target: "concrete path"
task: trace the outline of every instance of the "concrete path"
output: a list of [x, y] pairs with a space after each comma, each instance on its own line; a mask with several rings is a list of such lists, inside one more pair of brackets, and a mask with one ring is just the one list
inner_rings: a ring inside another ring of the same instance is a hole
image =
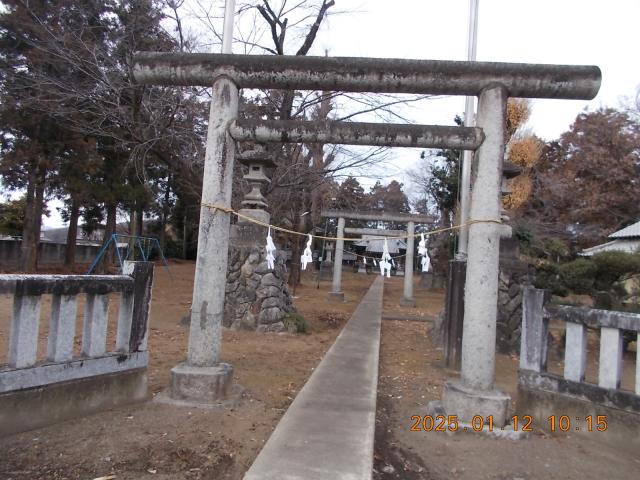
[[245, 476], [244, 480], [359, 480], [370, 479], [372, 474], [380, 333], [382, 306], [383, 278], [378, 276], [341, 333], [282, 418], [252, 466]]

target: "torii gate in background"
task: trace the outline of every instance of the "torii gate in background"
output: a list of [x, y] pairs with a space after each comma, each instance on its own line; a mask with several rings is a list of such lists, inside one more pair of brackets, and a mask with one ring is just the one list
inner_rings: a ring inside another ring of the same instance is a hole
[[344, 301], [344, 294], [341, 289], [342, 265], [342, 256], [344, 247], [345, 219], [407, 223], [407, 244], [405, 268], [403, 286], [403, 297], [400, 302], [404, 306], [415, 306], [415, 301], [413, 297], [413, 265], [415, 224], [432, 224], [434, 220], [432, 216], [420, 214], [381, 212], [363, 212], [336, 210], [323, 210], [320, 215], [325, 218], [338, 218], [337, 235], [333, 276], [332, 289], [329, 295], [329, 299], [335, 301]]
[[[418, 147], [423, 148], [452, 148], [477, 151], [477, 172], [472, 191], [463, 334], [461, 380], [447, 382], [443, 395], [443, 406], [446, 413], [468, 422], [475, 416], [492, 416], [496, 427], [506, 425], [511, 397], [495, 389], [495, 348], [497, 309], [499, 244], [501, 236], [509, 235], [510, 228], [500, 222], [500, 189], [504, 155], [506, 102], [509, 97], [570, 99], [593, 99], [600, 88], [601, 74], [599, 67], [501, 63], [359, 58], [167, 53], [136, 53], [134, 75], [136, 82], [147, 84], [213, 87], [205, 159], [198, 249], [187, 362], [172, 369], [171, 398], [199, 403], [219, 401], [231, 383], [232, 367], [219, 362], [229, 235], [231, 190], [236, 141], [321, 143]], [[238, 92], [239, 88], [397, 93], [478, 96], [477, 128], [354, 123], [247, 120], [238, 119]]]

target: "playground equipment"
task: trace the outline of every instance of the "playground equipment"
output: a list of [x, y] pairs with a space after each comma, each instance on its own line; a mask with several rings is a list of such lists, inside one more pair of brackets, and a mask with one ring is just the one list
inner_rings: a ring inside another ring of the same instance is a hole
[[[138, 250], [143, 261], [147, 262], [152, 254], [155, 246], [157, 250], [165, 268], [171, 277], [171, 274], [168, 264], [158, 240], [156, 237], [134, 236], [114, 233], [101, 249], [88, 270], [87, 275], [91, 274], [100, 261], [104, 256], [112, 244], [114, 246], [117, 256], [121, 274], [125, 261], [133, 260], [134, 252]], [[125, 239], [125, 242], [118, 243], [118, 239]]]

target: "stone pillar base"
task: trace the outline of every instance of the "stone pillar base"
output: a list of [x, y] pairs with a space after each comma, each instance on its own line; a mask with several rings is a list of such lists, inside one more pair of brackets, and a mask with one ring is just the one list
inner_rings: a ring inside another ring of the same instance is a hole
[[[522, 440], [530, 437], [530, 433], [526, 431], [515, 429], [510, 425], [499, 427], [490, 423], [483, 417], [483, 422], [470, 422], [458, 420], [458, 427], [454, 430], [448, 430], [448, 434], [460, 434], [462, 433], [475, 435], [480, 434], [490, 437], [513, 440]], [[447, 417], [447, 413], [443, 407], [441, 401], [432, 401], [428, 403], [425, 411], [427, 415], [435, 419], [438, 416]]]
[[180, 363], [171, 370], [169, 394], [170, 399], [179, 403], [185, 403], [209, 405], [220, 404], [229, 398], [233, 393], [232, 384], [233, 368], [230, 364], [220, 363], [211, 367], [198, 367]]
[[344, 302], [344, 293], [342, 292], [329, 292], [328, 295], [328, 299], [333, 302]]
[[409, 307], [414, 308], [416, 305], [415, 299], [411, 298], [407, 298], [405, 297], [400, 300], [399, 305], [405, 307]]
[[457, 415], [460, 421], [467, 422], [472, 422], [474, 416], [480, 416], [484, 418], [491, 416], [495, 427], [500, 428], [508, 424], [511, 406], [511, 398], [505, 393], [499, 390], [483, 391], [473, 390], [463, 386], [458, 382], [446, 382], [443, 392], [442, 405], [447, 415]]

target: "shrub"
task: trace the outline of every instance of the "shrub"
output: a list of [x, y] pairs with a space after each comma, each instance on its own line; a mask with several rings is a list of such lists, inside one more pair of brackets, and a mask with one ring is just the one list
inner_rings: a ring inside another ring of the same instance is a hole
[[534, 242], [534, 236], [530, 229], [525, 225], [520, 223], [516, 223], [513, 227], [513, 237], [517, 239], [521, 252], [527, 254], [531, 254], [530, 250]]
[[597, 267], [594, 262], [586, 259], [578, 259], [564, 264], [559, 267], [560, 278], [564, 286], [571, 291], [578, 294], [587, 294], [592, 291], [594, 284]]
[[308, 330], [308, 324], [305, 318], [301, 314], [295, 313], [289, 313], [282, 320], [284, 325], [289, 332], [296, 333], [306, 333]]
[[550, 290], [555, 295], [562, 296], [566, 296], [568, 292], [566, 288], [562, 283], [560, 279], [558, 265], [553, 263], [543, 262], [536, 268], [536, 276], [534, 286], [538, 288]]
[[542, 238], [542, 246], [547, 256], [552, 258], [553, 260], [558, 261], [563, 258], [566, 259], [570, 252], [569, 245], [568, 247], [567, 243], [559, 239], [550, 237]]
[[640, 254], [634, 254], [616, 251], [598, 253], [592, 257], [593, 261], [597, 267], [596, 280], [596, 288], [603, 290], [607, 290], [611, 289], [613, 284], [623, 276], [627, 274], [640, 273]]
[[566, 241], [553, 237], [542, 237], [533, 234], [531, 228], [522, 223], [513, 225], [513, 237], [517, 239], [522, 254], [535, 258], [546, 259], [557, 262], [568, 257], [570, 253], [570, 248]]

